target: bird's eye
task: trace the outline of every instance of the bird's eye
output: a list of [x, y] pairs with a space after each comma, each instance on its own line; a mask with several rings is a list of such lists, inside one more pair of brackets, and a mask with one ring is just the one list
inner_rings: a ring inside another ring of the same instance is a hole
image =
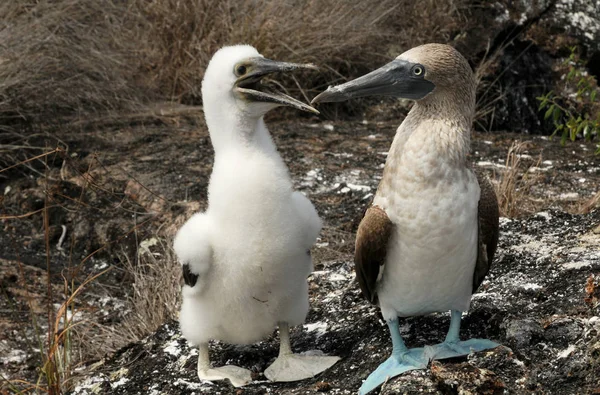
[[421, 76], [424, 72], [424, 68], [421, 66], [418, 65], [414, 67], [412, 71], [415, 76]]
[[244, 65], [237, 65], [235, 68], [234, 73], [235, 71], [236, 76], [238, 76], [238, 77], [243, 75], [246, 74], [247, 70], [247, 67]]

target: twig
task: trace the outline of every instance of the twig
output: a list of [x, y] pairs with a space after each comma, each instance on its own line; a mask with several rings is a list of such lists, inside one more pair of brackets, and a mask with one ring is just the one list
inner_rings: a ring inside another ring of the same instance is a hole
[[46, 157], [51, 154], [60, 152], [64, 151], [62, 148], [58, 147], [57, 148], [49, 152], [44, 153], [31, 158], [25, 160], [0, 170], [0, 173], [4, 172], [8, 170], [23, 164]]
[[62, 233], [58, 241], [56, 249], [63, 252], [62, 243], [63, 243], [67, 232], [67, 228], [65, 225], [61, 225], [62, 231]]

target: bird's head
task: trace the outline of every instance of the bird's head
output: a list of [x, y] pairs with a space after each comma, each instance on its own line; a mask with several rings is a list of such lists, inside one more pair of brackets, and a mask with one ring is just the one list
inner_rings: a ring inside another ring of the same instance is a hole
[[288, 106], [318, 114], [317, 110], [310, 106], [274, 89], [271, 85], [263, 83], [263, 77], [271, 74], [291, 72], [300, 68], [316, 69], [316, 66], [309, 64], [298, 64], [269, 60], [260, 55], [256, 49], [248, 45], [237, 45], [222, 48], [214, 54], [206, 70], [202, 84], [202, 93], [204, 106], [233, 107], [250, 117], [260, 117], [272, 109], [279, 106]]
[[469, 100], [474, 99], [475, 91], [475, 80], [471, 69], [466, 59], [455, 49], [449, 45], [439, 44], [426, 44], [408, 50], [389, 63], [361, 77], [343, 84], [331, 87], [314, 98], [311, 103], [344, 101], [353, 98], [375, 95], [384, 95], [419, 101], [428, 98], [459, 94], [467, 95]]

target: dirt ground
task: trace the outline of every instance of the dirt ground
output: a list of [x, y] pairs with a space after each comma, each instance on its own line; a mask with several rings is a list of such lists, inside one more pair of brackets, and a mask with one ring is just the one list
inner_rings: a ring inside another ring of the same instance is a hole
[[[316, 118], [302, 118], [293, 122], [272, 122], [268, 124], [297, 188], [309, 196], [326, 224], [313, 253], [316, 273], [310, 278], [313, 306], [305, 330], [293, 332], [294, 347], [299, 350], [316, 347], [345, 359], [321, 377], [298, 386], [257, 384], [242, 392], [236, 392], [226, 384], [198, 385], [194, 372], [195, 357], [182, 362], [181, 357], [190, 353], [174, 322], [160, 328], [148, 341], [133, 344], [111, 356], [129, 337], [112, 332], [131, 312], [131, 284], [133, 280], [124, 266], [124, 256], [137, 256], [145, 248], [160, 258], [177, 229], [194, 212], [204, 207], [213, 151], [200, 114], [162, 117], [158, 122], [140, 122], [133, 126], [104, 125], [95, 129], [60, 133], [61, 142], [44, 135], [33, 135], [20, 143], [33, 148], [22, 151], [22, 160], [62, 146], [63, 150], [0, 173], [0, 371], [5, 378], [36, 381], [40, 362], [37, 328], [42, 334], [47, 330], [48, 304], [55, 312], [64, 300], [65, 281], [76, 286], [89, 276], [112, 269], [85, 288], [74, 305], [83, 325], [76, 332], [82, 361], [96, 360], [106, 354], [109, 361], [95, 373], [84, 376], [96, 378], [106, 393], [142, 393], [156, 383], [156, 393], [311, 393], [331, 389], [331, 393], [355, 391], [361, 380], [389, 351], [389, 340], [376, 310], [362, 301], [355, 283], [351, 265], [355, 229], [378, 184], [397, 122], [327, 122]], [[591, 260], [591, 263], [559, 274], [556, 280], [532, 277], [546, 271], [560, 252], [548, 252], [550, 257], [534, 258], [539, 246], [526, 244], [538, 238], [559, 238], [565, 243], [554, 244], [564, 250], [580, 244], [580, 237], [599, 223], [598, 210], [585, 216], [570, 216], [584, 209], [597, 192], [600, 184], [600, 158], [594, 156], [593, 143], [569, 143], [565, 148], [543, 136], [475, 133], [472, 144], [472, 163], [498, 181], [504, 172], [508, 147], [517, 139], [526, 142], [521, 153], [520, 174], [527, 174], [521, 203], [525, 220], [504, 220], [496, 268], [465, 322], [465, 335], [490, 336], [508, 347], [469, 360], [435, 364], [426, 372], [410, 373], [393, 384], [410, 382], [415, 391], [461, 393], [452, 380], [459, 373], [470, 379], [491, 370], [482, 382], [503, 382], [495, 386], [512, 392], [575, 393], [579, 387], [593, 392], [599, 386], [593, 375], [600, 375], [597, 362], [586, 362], [583, 367], [564, 366], [570, 360], [556, 357], [573, 343], [592, 347], [590, 340], [599, 330], [592, 318], [599, 316], [583, 303], [585, 280], [600, 270], [599, 257], [586, 247], [576, 256]], [[278, 352], [275, 337], [251, 347], [216, 346], [215, 363], [229, 360], [261, 372]], [[403, 328], [410, 345], [440, 340], [449, 319], [444, 315], [409, 319]], [[105, 375], [115, 364], [138, 369], [126, 381], [139, 386], [115, 386]], [[161, 342], [175, 342], [177, 355], [167, 353], [151, 361], [147, 356], [161, 347]], [[179, 369], [153, 380], [153, 370], [165, 363], [177, 362]], [[526, 216], [554, 207], [546, 222]], [[522, 278], [507, 290], [501, 287], [510, 278]], [[511, 333], [532, 333], [528, 342]], [[579, 328], [577, 338], [570, 339], [571, 326]], [[541, 341], [551, 329], [557, 339]], [[191, 384], [188, 387], [176, 385], [177, 380]]]

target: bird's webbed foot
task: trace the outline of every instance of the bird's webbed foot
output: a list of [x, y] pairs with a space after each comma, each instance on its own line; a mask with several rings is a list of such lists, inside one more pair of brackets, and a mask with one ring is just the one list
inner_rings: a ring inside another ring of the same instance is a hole
[[246, 385], [252, 381], [251, 373], [249, 370], [233, 365], [228, 365], [220, 367], [198, 370], [198, 377], [203, 380], [214, 381], [225, 380], [229, 380], [234, 387], [240, 387]]
[[470, 339], [465, 341], [445, 341], [442, 343], [432, 346], [427, 346], [427, 353], [430, 357], [431, 360], [435, 360], [453, 358], [466, 356], [473, 352], [477, 352], [495, 348], [500, 345], [488, 339]]
[[293, 354], [281, 355], [265, 370], [264, 374], [270, 381], [277, 382], [286, 382], [302, 380], [311, 378], [333, 366], [341, 358], [334, 356], [316, 355], [312, 355], [311, 351], [304, 354]]
[[198, 377], [202, 380], [212, 381], [229, 380], [234, 387], [240, 387], [252, 382], [251, 372], [249, 370], [233, 365], [228, 365], [216, 368], [212, 368], [210, 364], [208, 344], [204, 343], [199, 345], [198, 350], [198, 362], [197, 369]]
[[264, 372], [265, 376], [271, 381], [276, 382], [285, 382], [296, 381], [311, 378], [333, 366], [341, 358], [334, 356], [327, 356], [319, 351], [310, 351], [300, 354], [294, 354], [291, 349], [289, 334], [289, 325], [285, 322], [279, 322], [280, 342], [280, 352], [278, 357]]
[[464, 341], [459, 341], [459, 335], [462, 312], [456, 310], [451, 312], [451, 321], [447, 336], [444, 342], [433, 346], [426, 346], [426, 352], [430, 359], [431, 360], [452, 358], [466, 356], [473, 352], [477, 352], [498, 347], [500, 345], [488, 339], [472, 339]]
[[429, 361], [425, 356], [423, 348], [413, 348], [399, 353], [395, 353], [380, 365], [375, 371], [371, 373], [360, 388], [359, 393], [361, 395], [367, 394], [374, 389], [383, 384], [390, 379], [403, 373], [413, 370], [426, 369]]

